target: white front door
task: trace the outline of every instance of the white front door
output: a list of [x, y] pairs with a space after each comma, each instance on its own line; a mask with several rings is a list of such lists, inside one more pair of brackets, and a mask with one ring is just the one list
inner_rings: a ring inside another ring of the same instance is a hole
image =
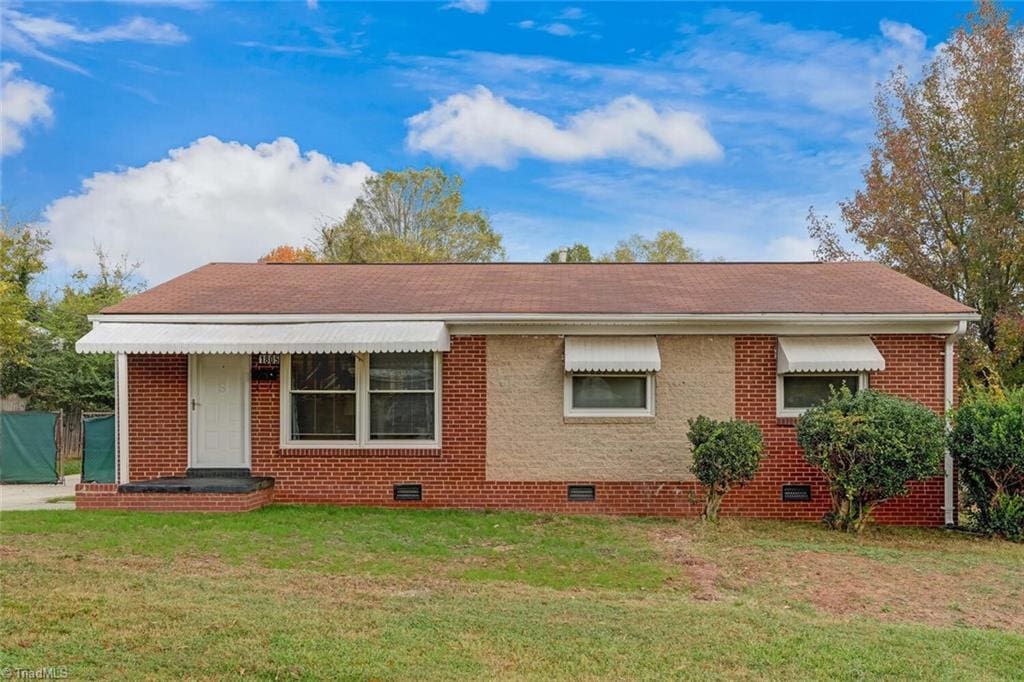
[[191, 403], [193, 434], [192, 466], [199, 468], [243, 468], [248, 466], [247, 453], [246, 396], [250, 358], [246, 355], [201, 355], [195, 357], [194, 382]]

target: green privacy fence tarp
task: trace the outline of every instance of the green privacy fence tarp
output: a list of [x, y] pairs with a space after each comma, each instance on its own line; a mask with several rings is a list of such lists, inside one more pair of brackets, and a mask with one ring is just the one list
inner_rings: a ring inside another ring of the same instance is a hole
[[0, 483], [54, 483], [58, 482], [57, 459], [57, 449], [55, 440], [57, 417], [57, 413], [35, 412], [21, 412], [19, 413], [0, 413]]
[[115, 483], [115, 419], [113, 415], [103, 416], [88, 416], [83, 418], [83, 442], [82, 482]]

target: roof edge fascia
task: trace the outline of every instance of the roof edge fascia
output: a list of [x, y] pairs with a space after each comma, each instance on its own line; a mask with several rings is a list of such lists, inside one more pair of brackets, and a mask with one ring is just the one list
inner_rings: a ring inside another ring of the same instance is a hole
[[458, 313], [376, 314], [251, 314], [247, 313], [211, 314], [191, 314], [100, 313], [88, 316], [93, 323], [109, 322], [207, 324], [278, 324], [324, 322], [442, 321], [451, 324], [548, 324], [552, 323], [575, 324], [668, 324], [692, 322], [793, 322], [838, 323], [911, 322], [915, 323], [977, 321], [981, 317], [976, 313], [689, 313], [685, 314], [667, 313]]

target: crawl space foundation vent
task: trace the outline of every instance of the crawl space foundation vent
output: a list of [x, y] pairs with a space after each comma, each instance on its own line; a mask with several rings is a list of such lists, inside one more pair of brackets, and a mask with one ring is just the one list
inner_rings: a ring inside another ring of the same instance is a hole
[[393, 487], [394, 500], [399, 501], [422, 501], [422, 486], [419, 484], [398, 484]]
[[595, 488], [593, 485], [568, 485], [568, 500], [574, 502], [594, 501], [596, 499]]
[[808, 485], [782, 485], [782, 501], [787, 502], [802, 502], [811, 500], [811, 487]]

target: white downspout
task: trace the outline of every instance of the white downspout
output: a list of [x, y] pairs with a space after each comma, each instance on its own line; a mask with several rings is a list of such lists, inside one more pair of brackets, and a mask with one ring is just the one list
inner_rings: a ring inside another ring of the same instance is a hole
[[[946, 338], [945, 347], [944, 380], [944, 401], [946, 428], [950, 427], [949, 414], [953, 407], [954, 399], [954, 352], [956, 341], [966, 333], [966, 322], [960, 321], [957, 330]], [[944, 462], [944, 521], [946, 526], [956, 526], [956, 510], [954, 504], [954, 478], [953, 474], [954, 466], [952, 455], [947, 447]]]

